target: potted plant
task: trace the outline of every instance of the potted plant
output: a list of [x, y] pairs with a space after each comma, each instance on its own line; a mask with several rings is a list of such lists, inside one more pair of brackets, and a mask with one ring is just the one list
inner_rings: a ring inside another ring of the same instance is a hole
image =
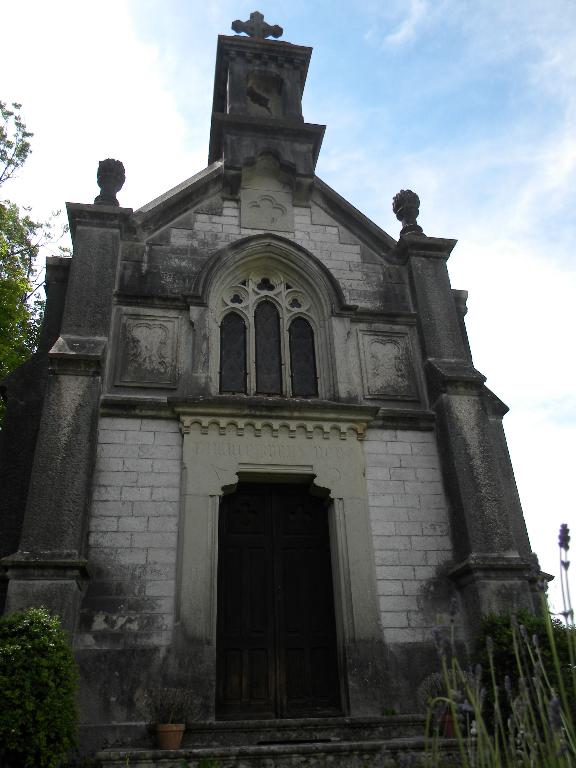
[[179, 749], [185, 729], [185, 723], [193, 702], [193, 695], [190, 689], [165, 687], [161, 688], [149, 689], [146, 693], [146, 704], [155, 733], [158, 749]]

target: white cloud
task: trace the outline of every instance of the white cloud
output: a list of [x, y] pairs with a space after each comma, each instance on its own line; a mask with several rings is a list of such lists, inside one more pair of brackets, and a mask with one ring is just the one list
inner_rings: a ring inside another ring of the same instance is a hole
[[428, 7], [427, 0], [410, 0], [410, 5], [408, 10], [408, 14], [399, 25], [396, 30], [388, 34], [384, 39], [384, 45], [395, 46], [399, 46], [414, 38], [418, 29], [425, 17]]
[[[466, 62], [454, 61], [455, 81], [472, 76], [474, 83], [481, 83], [483, 67], [497, 64], [503, 77], [511, 79], [518, 94], [541, 106], [537, 113], [511, 112], [513, 122], [493, 114], [488, 138], [467, 138], [456, 124], [441, 137], [430, 135], [430, 143], [399, 149], [389, 145], [391, 134], [371, 132], [372, 107], [363, 110], [364, 124], [355, 133], [365, 132], [370, 139], [352, 149], [334, 141], [321, 159], [327, 181], [395, 236], [400, 228], [390, 209], [390, 196], [401, 188], [415, 188], [422, 200], [420, 221], [428, 235], [460, 238], [449, 264], [453, 286], [470, 290], [467, 324], [476, 366], [489, 377], [487, 384], [512, 408], [504, 423], [532, 544], [545, 570], [558, 574], [556, 540], [559, 525], [574, 518], [572, 479], [576, 424], [574, 390], [576, 359], [572, 353], [576, 290], [576, 263], [574, 252], [576, 193], [576, 66], [564, 25], [558, 25], [557, 15], [533, 2], [521, 7], [516, 3], [488, 3], [489, 7], [447, 2], [446, 13], [452, 8], [467, 45]], [[552, 602], [560, 609], [557, 585], [552, 586]], [[343, 137], [351, 119], [345, 115]], [[566, 11], [574, 19], [574, 6]]]
[[2, 98], [21, 101], [27, 125], [34, 133], [31, 156], [17, 181], [2, 192], [23, 203], [33, 201], [35, 213], [45, 216], [52, 209], [63, 206], [64, 201], [91, 202], [97, 193], [96, 176], [98, 161], [108, 156], [123, 160], [128, 179], [119, 196], [121, 204], [136, 208], [205, 165], [206, 142], [196, 144], [193, 152], [186, 145], [189, 129], [182, 116], [178, 96], [162, 78], [157, 47], [143, 43], [135, 36], [126, 2], [119, 0], [94, 5], [61, 0], [50, 4], [25, 2], [7, 7], [4, 19], [7, 27], [26, 27], [28, 56], [22, 57], [20, 36], [6, 34], [0, 55], [0, 68], [11, 73]]

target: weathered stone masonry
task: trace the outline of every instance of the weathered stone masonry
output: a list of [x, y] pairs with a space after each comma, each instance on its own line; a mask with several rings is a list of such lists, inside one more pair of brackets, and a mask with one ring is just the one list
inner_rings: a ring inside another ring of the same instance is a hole
[[[300, 103], [312, 49], [253, 37], [219, 37], [208, 167], [137, 211], [116, 205], [125, 172], [118, 161], [102, 161], [98, 175], [101, 192], [93, 204], [68, 203], [74, 257], [50, 260], [47, 314], [42, 344], [33, 361], [7, 379], [7, 428], [0, 431], [0, 541], [3, 571], [0, 596], [8, 612], [43, 603], [60, 614], [73, 639], [81, 670], [80, 707], [85, 741], [96, 748], [110, 738], [148, 738], [140, 702], [146, 687], [187, 685], [195, 691], [195, 719], [214, 720], [225, 678], [234, 689], [237, 672], [223, 678], [218, 622], [231, 593], [219, 594], [220, 522], [225, 520], [223, 497], [248, 493], [277, 499], [279, 486], [321, 499], [315, 521], [324, 520], [324, 553], [329, 553], [334, 618], [331, 639], [342, 713], [352, 718], [413, 709], [416, 687], [437, 666], [431, 628], [446, 623], [454, 599], [460, 606], [458, 641], [468, 642], [483, 612], [532, 607], [534, 565], [502, 428], [506, 407], [485, 385], [485, 377], [474, 368], [464, 326], [465, 292], [452, 290], [446, 265], [456, 241], [426, 236], [417, 223], [419, 199], [412, 191], [399, 192], [393, 208], [403, 226], [397, 242], [314, 175], [325, 127], [304, 122]], [[284, 664], [282, 640], [269, 636], [266, 648], [276, 670]], [[221, 349], [229, 349], [236, 376], [234, 385], [223, 385]], [[274, 359], [278, 375], [271, 389], [258, 383], [265, 360]], [[278, 552], [277, 522], [268, 508], [267, 551]], [[269, 334], [257, 329], [256, 313], [264, 302], [273, 320]], [[277, 595], [288, 589], [275, 572], [262, 580]], [[233, 314], [234, 334], [224, 344], [224, 320]], [[273, 714], [280, 717], [286, 690], [277, 690]], [[270, 611], [282, 611], [280, 598], [270, 598]], [[258, 360], [258, 342], [268, 351]], [[249, 646], [234, 658], [248, 658]]]
[[171, 642], [173, 634], [178, 530], [181, 488], [182, 440], [177, 422], [163, 419], [119, 418], [104, 417], [100, 421], [88, 540], [88, 556], [92, 578], [80, 612], [80, 629], [75, 641], [78, 647], [91, 648], [150, 646], [165, 646]]
[[432, 608], [426, 612], [426, 587], [437, 575], [438, 567], [452, 559], [452, 550], [447, 503], [442, 482], [434, 432], [370, 429], [364, 444], [367, 484], [375, 556], [377, 592], [379, 596], [380, 614], [385, 640], [390, 643], [424, 642], [429, 639], [431, 629], [443, 620]]

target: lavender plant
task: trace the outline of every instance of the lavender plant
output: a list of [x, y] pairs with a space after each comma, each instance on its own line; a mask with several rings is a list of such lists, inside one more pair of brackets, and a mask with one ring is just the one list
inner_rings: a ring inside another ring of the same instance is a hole
[[[463, 669], [454, 652], [454, 615], [448, 638], [437, 632], [435, 640], [439, 653], [445, 694], [433, 698], [429, 704], [427, 720], [428, 749], [425, 760], [426, 768], [437, 768], [446, 764], [441, 748], [442, 736], [452, 735], [457, 743], [460, 765], [464, 768], [576, 768], [576, 633], [568, 579], [570, 538], [568, 525], [562, 524], [559, 537], [560, 573], [564, 628], [549, 615], [545, 594], [545, 583], [540, 584], [545, 638], [529, 632], [526, 625], [511, 617], [511, 632], [515, 670], [503, 670], [499, 664], [492, 637], [486, 637], [486, 672], [478, 665], [474, 671]], [[445, 726], [450, 721], [450, 734]], [[565, 641], [567, 648], [560, 647]]]

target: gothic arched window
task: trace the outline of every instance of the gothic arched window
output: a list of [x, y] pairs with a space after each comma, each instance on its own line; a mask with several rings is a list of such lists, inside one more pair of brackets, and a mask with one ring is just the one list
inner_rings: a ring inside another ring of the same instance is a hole
[[290, 323], [289, 331], [290, 364], [291, 372], [292, 392], [293, 396], [313, 397], [318, 395], [314, 338], [313, 330], [309, 322], [304, 317], [297, 317]]
[[220, 392], [301, 397], [318, 397], [317, 353], [315, 333], [316, 323], [311, 302], [306, 293], [292, 282], [275, 273], [255, 272], [229, 286], [222, 295], [222, 311], [220, 327]]
[[246, 342], [246, 324], [242, 317], [236, 312], [231, 312], [223, 317], [220, 329], [220, 391], [232, 393], [246, 393], [247, 389]]
[[266, 300], [259, 303], [256, 308], [254, 314], [255, 343], [256, 393], [269, 395], [274, 394], [282, 395], [282, 373], [281, 350], [280, 321], [278, 310], [271, 302]]

